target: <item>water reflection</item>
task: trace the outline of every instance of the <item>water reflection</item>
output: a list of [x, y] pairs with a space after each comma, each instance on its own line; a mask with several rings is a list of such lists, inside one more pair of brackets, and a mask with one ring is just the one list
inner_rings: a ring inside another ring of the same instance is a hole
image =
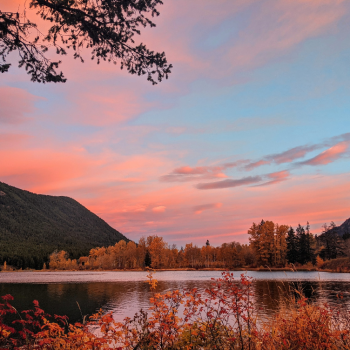
[[[90, 315], [101, 308], [105, 311], [112, 311], [116, 320], [121, 320], [126, 316], [131, 317], [141, 308], [148, 309], [150, 293], [145, 277], [140, 280], [135, 280], [134, 276], [128, 281], [125, 274], [122, 280], [115, 282], [98, 282], [88, 281], [84, 283], [63, 282], [57, 283], [0, 283], [0, 295], [12, 294], [15, 299], [13, 304], [19, 310], [31, 308], [33, 300], [38, 300], [42, 308], [50, 314], [67, 315], [72, 322], [81, 320], [82, 315]], [[253, 289], [255, 294], [254, 303], [261, 317], [267, 317], [278, 311], [291, 296], [296, 295], [295, 290], [302, 290], [312, 302], [322, 303], [326, 302], [332, 306], [339, 302], [338, 294], [343, 294], [342, 302], [350, 306], [350, 279], [346, 280], [344, 275], [335, 281], [315, 279], [308, 281], [302, 278], [298, 281], [271, 279], [271, 275], [260, 275], [254, 282]], [[159, 276], [158, 292], [183, 288], [195, 288], [203, 289], [208, 287], [211, 283], [210, 279], [213, 275], [207, 274], [195, 275], [196, 271], [191, 274], [177, 274], [172, 280], [165, 274]], [[190, 279], [191, 275], [197, 278]], [[81, 308], [80, 312], [77, 302]]]

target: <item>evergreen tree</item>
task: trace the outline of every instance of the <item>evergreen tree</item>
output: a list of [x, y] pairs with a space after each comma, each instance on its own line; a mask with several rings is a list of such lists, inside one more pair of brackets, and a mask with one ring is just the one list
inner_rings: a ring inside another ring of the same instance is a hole
[[303, 265], [308, 261], [308, 244], [307, 242], [308, 240], [304, 227], [299, 224], [296, 230], [298, 257], [297, 262]]
[[298, 255], [297, 238], [295, 234], [294, 230], [291, 226], [286, 237], [287, 247], [287, 261], [290, 263], [295, 264], [298, 260]]
[[323, 225], [323, 230], [322, 234], [318, 238], [321, 243], [323, 248], [320, 253], [320, 257], [325, 260], [334, 259], [340, 256], [345, 256], [345, 248], [344, 241], [337, 232], [337, 228], [333, 221], [329, 226], [326, 224]]
[[310, 227], [309, 222], [307, 222], [306, 231], [306, 260], [307, 262], [311, 261], [314, 265], [316, 263], [315, 248], [315, 239], [310, 231]]
[[144, 265], [145, 263], [145, 267], [150, 267], [152, 262], [151, 257], [151, 256], [148, 250], [146, 250]]
[[310, 226], [307, 221], [307, 225], [305, 229], [299, 224], [296, 230], [296, 236], [297, 258], [297, 262], [303, 265], [309, 262], [315, 264], [316, 260], [315, 251], [315, 239], [313, 235], [310, 231]]

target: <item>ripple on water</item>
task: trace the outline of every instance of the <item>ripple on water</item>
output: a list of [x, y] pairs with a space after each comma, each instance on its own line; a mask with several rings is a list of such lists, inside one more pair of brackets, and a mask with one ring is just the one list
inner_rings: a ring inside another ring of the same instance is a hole
[[[48, 313], [55, 314], [68, 315], [72, 321], [81, 320], [81, 315], [77, 302], [83, 315], [92, 314], [101, 308], [105, 311], [112, 311], [116, 319], [121, 320], [126, 316], [131, 317], [141, 308], [145, 309], [149, 308], [149, 300], [150, 294], [145, 271], [128, 272], [106, 271], [78, 272], [28, 272], [0, 273], [0, 295], [11, 294], [15, 297], [14, 305], [18, 310], [31, 308], [33, 299], [38, 300], [40, 304]], [[335, 306], [339, 300], [336, 295], [343, 294], [343, 301], [346, 305], [350, 305], [350, 275], [346, 274], [318, 272], [266, 272], [250, 271], [246, 274], [254, 279], [253, 289], [255, 293], [254, 302], [262, 316], [268, 316], [277, 311], [289, 295], [289, 291], [294, 288], [302, 288], [307, 297], [316, 302], [325, 302]], [[221, 276], [221, 271], [164, 271], [155, 273], [155, 278], [159, 281], [158, 288], [159, 292], [186, 287], [203, 289], [209, 286], [212, 278], [217, 278]], [[239, 275], [246, 271], [237, 271], [233, 273], [239, 280]]]

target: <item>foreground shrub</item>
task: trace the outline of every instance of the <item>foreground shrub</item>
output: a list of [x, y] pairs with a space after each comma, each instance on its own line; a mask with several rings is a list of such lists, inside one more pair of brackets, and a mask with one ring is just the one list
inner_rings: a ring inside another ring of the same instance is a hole
[[[161, 294], [156, 292], [157, 281], [149, 274], [152, 296], [150, 300], [151, 306], [147, 312], [142, 310], [132, 318], [127, 318], [122, 322], [115, 322], [111, 314], [102, 315], [102, 312], [92, 316], [87, 324], [69, 324], [66, 317], [48, 315], [34, 301], [34, 309], [18, 314], [9, 302], [14, 299], [8, 295], [3, 297], [3, 302], [0, 306], [0, 349], [73, 349], [138, 349], [142, 350], [151, 349], [277, 349], [349, 349], [349, 314], [344, 308], [337, 311], [332, 310], [326, 305], [320, 306], [308, 304], [303, 296], [297, 301], [291, 300], [290, 305], [268, 321], [257, 323], [253, 305], [252, 281], [242, 274], [239, 281], [235, 281], [232, 273], [224, 272], [221, 278], [214, 281], [210, 288], [201, 291], [197, 289], [171, 291]], [[15, 321], [9, 321], [9, 316], [16, 317]]]
[[335, 326], [331, 310], [325, 306], [308, 305], [306, 298], [302, 298], [298, 302], [289, 309], [282, 310], [278, 315], [265, 326], [265, 330], [261, 332], [262, 345], [260, 349], [302, 349], [306, 350], [323, 349], [350, 349], [348, 335], [346, 330], [338, 331]]

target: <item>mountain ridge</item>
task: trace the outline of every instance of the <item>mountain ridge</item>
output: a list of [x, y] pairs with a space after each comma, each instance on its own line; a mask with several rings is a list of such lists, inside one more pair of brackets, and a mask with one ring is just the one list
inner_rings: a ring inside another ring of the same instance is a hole
[[345, 223], [344, 221], [339, 227], [338, 225], [338, 235], [339, 233], [342, 237], [345, 234], [350, 234], [350, 218], [346, 220], [345, 219]]
[[328, 234], [333, 233], [338, 235], [341, 237], [343, 237], [345, 235], [350, 236], [350, 218], [346, 220], [341, 224], [342, 225], [336, 226], [332, 228], [327, 231]]
[[87, 255], [90, 249], [97, 247], [113, 245], [121, 240], [130, 241], [125, 236], [110, 226], [103, 220], [72, 198], [65, 196], [56, 196], [37, 194], [11, 186], [0, 181], [0, 265], [4, 262], [17, 268], [42, 268], [43, 264], [47, 263], [49, 255], [55, 250], [64, 250], [68, 252], [71, 258], [77, 258], [83, 255]]

